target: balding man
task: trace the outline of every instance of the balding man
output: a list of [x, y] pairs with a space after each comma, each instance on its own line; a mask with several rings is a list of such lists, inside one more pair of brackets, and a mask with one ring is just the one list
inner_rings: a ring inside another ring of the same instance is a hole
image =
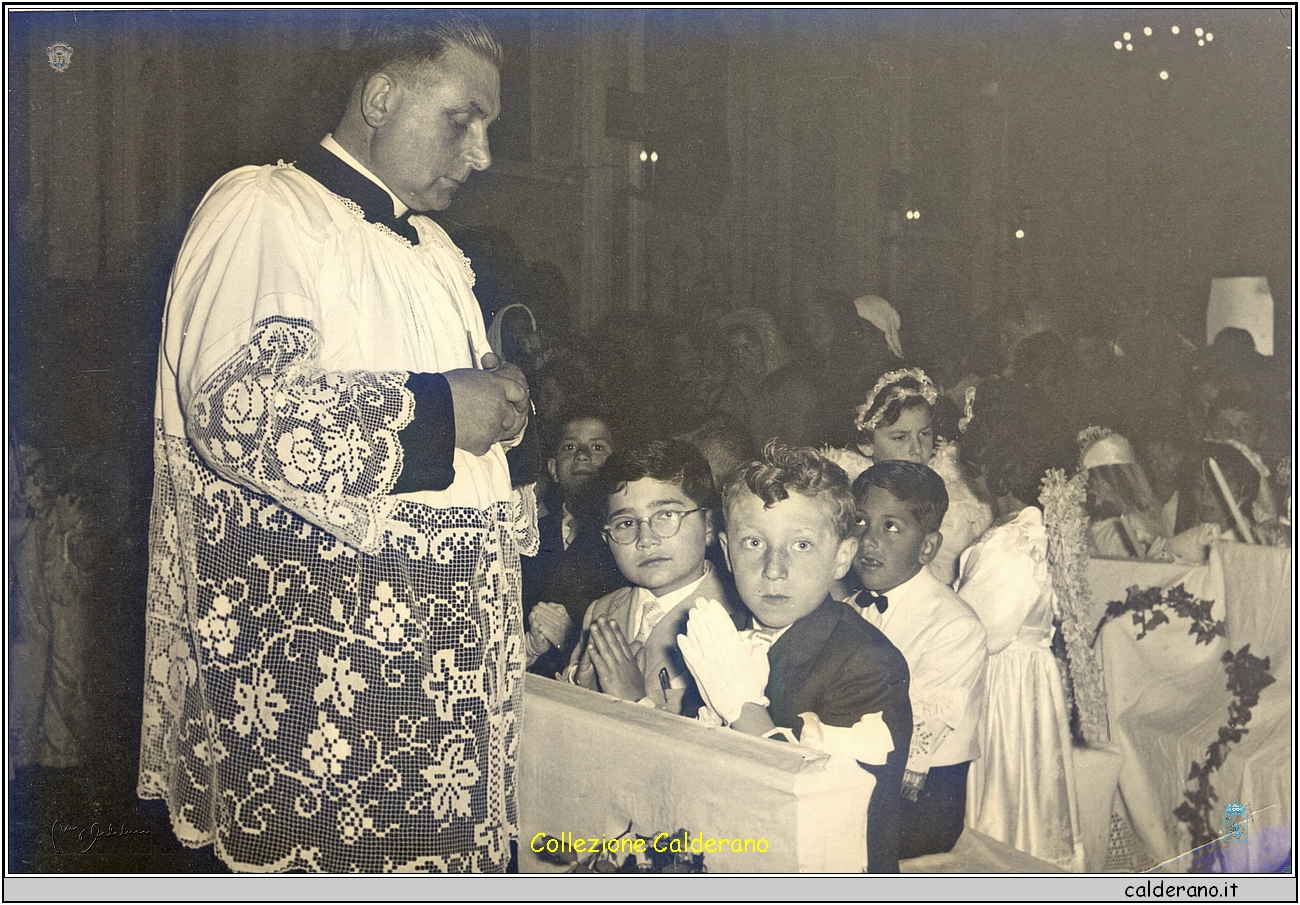
[[176, 833], [189, 846], [209, 844], [236, 871], [501, 871], [517, 829], [514, 780], [523, 668], [518, 556], [536, 538], [532, 500], [512, 488], [504, 450], [524, 431], [531, 403], [522, 373], [490, 352], [468, 262], [426, 211], [445, 209], [467, 177], [491, 164], [486, 129], [499, 112], [500, 47], [482, 24], [460, 18], [415, 24], [409, 19], [363, 40], [366, 64], [338, 126], [315, 153], [293, 164], [238, 168], [213, 185], [193, 218], [172, 276], [158, 370], [145, 699], [139, 794], [167, 801]]

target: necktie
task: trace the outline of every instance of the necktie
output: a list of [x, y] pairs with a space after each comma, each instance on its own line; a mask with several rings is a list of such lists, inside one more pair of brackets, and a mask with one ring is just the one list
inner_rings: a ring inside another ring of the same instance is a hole
[[873, 605], [877, 607], [878, 611], [882, 614], [888, 609], [888, 599], [886, 595], [878, 593], [869, 589], [863, 589], [861, 599], [865, 609], [869, 608]]
[[572, 545], [576, 537], [577, 531], [577, 526], [575, 517], [571, 515], [567, 509], [562, 509], [562, 539], [563, 549], [566, 550]]
[[652, 631], [664, 615], [663, 609], [656, 599], [652, 599], [646, 603], [643, 609], [637, 635], [634, 641], [644, 645]]

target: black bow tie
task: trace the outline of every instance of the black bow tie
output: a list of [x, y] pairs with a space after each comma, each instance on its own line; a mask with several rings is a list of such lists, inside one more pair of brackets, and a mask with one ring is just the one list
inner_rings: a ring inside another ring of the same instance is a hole
[[409, 219], [412, 211], [408, 210], [402, 217], [393, 217], [393, 201], [387, 192], [324, 147], [316, 145], [296, 161], [298, 169], [315, 179], [333, 193], [349, 199], [360, 207], [367, 221], [385, 226], [414, 244], [419, 244], [418, 232]]
[[869, 589], [862, 590], [862, 599], [865, 601], [863, 609], [867, 609], [874, 604], [882, 615], [888, 609], [888, 599], [886, 595], [878, 593]]

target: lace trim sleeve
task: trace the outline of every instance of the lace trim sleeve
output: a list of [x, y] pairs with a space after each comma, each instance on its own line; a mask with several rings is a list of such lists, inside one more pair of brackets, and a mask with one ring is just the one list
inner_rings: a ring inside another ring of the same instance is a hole
[[515, 489], [514, 495], [514, 527], [519, 551], [521, 555], [536, 556], [540, 547], [540, 535], [538, 527], [538, 504], [536, 494], [536, 484], [529, 484]]
[[384, 519], [394, 502], [387, 495], [400, 473], [403, 455], [396, 433], [411, 422], [414, 412], [414, 396], [405, 386], [407, 372], [326, 372], [317, 366], [321, 339], [312, 322], [275, 315], [256, 324], [249, 341], [201, 384], [186, 413], [187, 432], [197, 448], [217, 473], [268, 496], [363, 551], [375, 552], [380, 545]]

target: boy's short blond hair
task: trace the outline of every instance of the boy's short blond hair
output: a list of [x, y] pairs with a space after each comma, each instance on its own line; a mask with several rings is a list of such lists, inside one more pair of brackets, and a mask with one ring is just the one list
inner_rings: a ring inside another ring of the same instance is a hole
[[823, 500], [829, 504], [837, 540], [842, 540], [852, 535], [855, 528], [855, 503], [847, 473], [839, 466], [822, 456], [812, 447], [792, 447], [773, 441], [767, 444], [760, 458], [741, 465], [725, 480], [722, 490], [724, 516], [738, 496], [748, 493], [759, 497], [769, 508], [786, 499], [792, 492], [816, 500]]

